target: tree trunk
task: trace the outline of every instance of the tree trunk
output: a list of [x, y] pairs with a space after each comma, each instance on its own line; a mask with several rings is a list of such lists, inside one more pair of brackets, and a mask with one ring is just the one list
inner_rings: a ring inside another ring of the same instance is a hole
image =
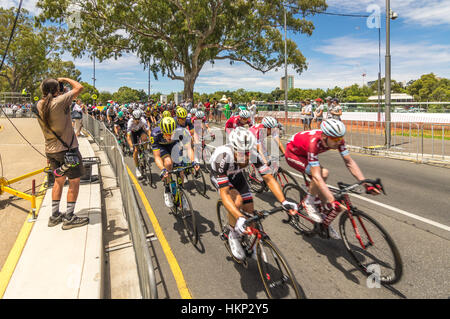
[[183, 97], [186, 102], [188, 100], [186, 99], [191, 99], [193, 102], [193, 97], [195, 81], [196, 78], [193, 75], [189, 74], [185, 74], [184, 79], [184, 86]]

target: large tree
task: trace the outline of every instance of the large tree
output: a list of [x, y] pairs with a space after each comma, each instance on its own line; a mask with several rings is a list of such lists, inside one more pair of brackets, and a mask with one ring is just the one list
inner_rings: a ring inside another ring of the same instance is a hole
[[[47, 20], [58, 23], [65, 27], [65, 21], [76, 21], [68, 24], [68, 43], [74, 57], [95, 54], [100, 61], [113, 57], [117, 58], [125, 53], [135, 53], [143, 64], [150, 68], [156, 79], [158, 71], [172, 79], [184, 81], [184, 98], [192, 98], [196, 79], [205, 63], [228, 59], [230, 63], [242, 62], [254, 69], [264, 73], [280, 67], [284, 64], [283, 18], [285, 7], [287, 12], [287, 26], [293, 34], [303, 33], [311, 35], [314, 28], [312, 22], [307, 20], [307, 16], [326, 9], [326, 0], [151, 0], [39, 0], [37, 6], [43, 10], [38, 21], [43, 22]], [[295, 42], [287, 40], [288, 64], [299, 74], [306, 69], [306, 61]]]

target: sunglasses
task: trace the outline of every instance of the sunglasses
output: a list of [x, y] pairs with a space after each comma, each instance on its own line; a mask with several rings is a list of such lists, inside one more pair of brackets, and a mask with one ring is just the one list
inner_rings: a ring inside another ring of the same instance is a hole
[[338, 142], [343, 140], [343, 137], [332, 137], [328, 136], [329, 139], [335, 142]]

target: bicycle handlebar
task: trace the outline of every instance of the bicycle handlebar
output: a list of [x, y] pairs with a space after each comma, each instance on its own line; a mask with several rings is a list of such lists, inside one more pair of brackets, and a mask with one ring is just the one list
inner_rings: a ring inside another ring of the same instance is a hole
[[341, 196], [346, 193], [352, 191], [358, 186], [364, 183], [366, 183], [370, 184], [374, 186], [378, 185], [382, 188], [380, 188], [384, 195], [386, 195], [386, 193], [379, 177], [376, 180], [366, 179], [353, 184], [347, 184], [342, 182], [338, 182], [337, 184], [339, 188], [337, 192], [337, 197]]
[[247, 219], [244, 224], [245, 226], [249, 226], [250, 223], [263, 219], [275, 213], [286, 210], [281, 206], [277, 207], [274, 208], [274, 209], [267, 211], [268, 210], [257, 212], [256, 211], [256, 215]]
[[170, 171], [167, 171], [168, 174], [175, 174], [179, 172], [183, 171], [187, 169], [193, 168], [195, 166], [191, 165], [186, 166], [178, 167]]

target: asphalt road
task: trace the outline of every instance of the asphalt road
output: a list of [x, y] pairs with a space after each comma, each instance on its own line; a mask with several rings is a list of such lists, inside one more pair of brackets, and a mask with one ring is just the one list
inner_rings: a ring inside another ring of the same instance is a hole
[[[399, 249], [404, 265], [404, 275], [400, 282], [390, 287], [368, 288], [366, 277], [354, 266], [341, 240], [325, 240], [317, 237], [309, 238], [296, 234], [293, 228], [281, 222], [284, 213], [271, 216], [263, 222], [266, 231], [285, 256], [294, 272], [298, 283], [309, 298], [450, 298], [450, 232], [442, 228], [450, 226], [448, 203], [450, 191], [450, 173], [448, 169], [392, 159], [373, 157], [351, 153], [367, 178], [380, 177], [387, 191], [387, 196], [360, 195], [384, 206], [358, 198], [351, 197], [355, 206], [374, 217], [392, 236]], [[215, 208], [218, 196], [207, 177], [207, 198], [200, 196], [193, 187], [188, 193], [196, 213], [200, 238], [196, 248], [184, 237], [182, 222], [177, 220], [164, 205], [162, 184], [158, 183], [156, 188], [141, 184], [181, 270], [189, 290], [193, 298], [241, 299], [266, 298], [255, 262], [251, 260], [247, 269], [233, 262], [219, 237], [219, 231]], [[153, 241], [154, 262], [157, 268], [159, 298], [180, 298], [171, 269], [158, 241]], [[352, 182], [353, 178], [346, 169], [338, 153], [332, 151], [319, 155], [320, 163], [331, 171], [328, 185], [336, 185], [336, 181]], [[276, 199], [270, 194], [255, 195], [255, 205], [258, 210], [272, 208]], [[436, 222], [440, 227], [418, 220], [415, 215]], [[125, 160], [134, 173], [134, 164], [130, 157]], [[293, 172], [287, 164], [282, 163], [283, 167]], [[154, 166], [154, 179], [159, 180]], [[144, 213], [144, 219], [149, 223], [148, 217]], [[405, 216], [405, 212], [413, 215]]]

